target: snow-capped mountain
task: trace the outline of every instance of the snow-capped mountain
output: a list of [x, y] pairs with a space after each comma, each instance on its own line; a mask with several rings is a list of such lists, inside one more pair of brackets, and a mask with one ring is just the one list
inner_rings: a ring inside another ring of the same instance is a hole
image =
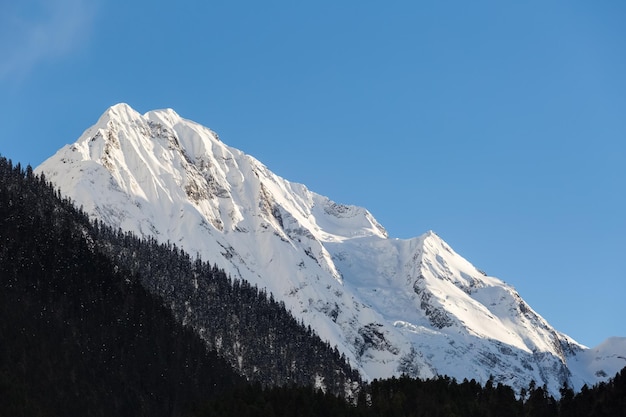
[[366, 379], [391, 377], [403, 373], [419, 377], [441, 375], [485, 381], [491, 378], [519, 389], [534, 380], [556, 394], [564, 382], [576, 388], [608, 378], [626, 365], [626, 339], [612, 339], [595, 349], [588, 349], [553, 328], [525, 302], [513, 288], [497, 278], [487, 276], [456, 253], [433, 231], [409, 240], [393, 239], [365, 208], [339, 204], [276, 175], [256, 159], [222, 143], [216, 133], [169, 110], [152, 111], [142, 115], [123, 103], [108, 109], [74, 144], [66, 146], [36, 169], [93, 217], [119, 228], [172, 243], [272, 293], [297, 317], [313, 328], [324, 339], [337, 346]]

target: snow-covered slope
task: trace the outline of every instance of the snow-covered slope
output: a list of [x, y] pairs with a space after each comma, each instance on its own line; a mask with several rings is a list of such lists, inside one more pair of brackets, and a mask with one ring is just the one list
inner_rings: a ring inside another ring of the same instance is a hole
[[626, 367], [626, 337], [610, 337], [593, 349], [585, 349], [572, 358], [569, 358], [568, 365], [571, 370], [572, 376], [571, 380], [573, 387], [579, 388], [586, 384], [591, 386], [590, 381], [599, 381], [614, 377], [617, 371]]
[[615, 358], [626, 357], [624, 340], [612, 340], [599, 356], [557, 331], [527, 305], [513, 288], [496, 278], [485, 276], [432, 232], [407, 240], [392, 239], [365, 208], [340, 204], [279, 177], [254, 158], [224, 144], [212, 130], [180, 117], [173, 110], [157, 110], [141, 115], [123, 103], [108, 109], [93, 127], [86, 130], [76, 143], [64, 147], [37, 169], [91, 215], [115, 227], [173, 243], [266, 290], [285, 303], [294, 315], [339, 349], [366, 378], [383, 378], [404, 373], [425, 378], [445, 374], [459, 379], [474, 378], [483, 382], [490, 377], [519, 389], [534, 380], [556, 394], [565, 381], [576, 388], [614, 375], [626, 363]]

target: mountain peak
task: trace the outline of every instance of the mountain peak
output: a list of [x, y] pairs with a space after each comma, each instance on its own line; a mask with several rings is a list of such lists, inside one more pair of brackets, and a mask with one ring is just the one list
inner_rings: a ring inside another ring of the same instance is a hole
[[143, 115], [126, 103], [118, 103], [105, 110], [96, 126], [106, 124], [113, 121], [117, 124], [127, 124], [130, 122], [146, 122], [151, 121], [157, 123], [161, 122], [167, 125], [172, 125], [183, 119], [177, 114], [175, 110], [168, 108], [152, 110]]
[[106, 110], [101, 117], [101, 119], [112, 120], [127, 121], [135, 119], [141, 115], [129, 105], [125, 103], [118, 103], [113, 105]]
[[428, 230], [428, 231], [421, 235], [420, 237], [423, 241], [442, 242], [444, 242], [443, 241], [439, 235], [432, 230]]

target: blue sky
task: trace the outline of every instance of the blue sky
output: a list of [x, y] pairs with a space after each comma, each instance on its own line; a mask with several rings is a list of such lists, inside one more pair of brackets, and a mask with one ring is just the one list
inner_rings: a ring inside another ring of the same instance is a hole
[[167, 107], [218, 132], [224, 142], [256, 157], [276, 173], [342, 203], [361, 205], [369, 209], [394, 237], [411, 238], [432, 229], [477, 267], [512, 284], [529, 304], [558, 329], [591, 347], [611, 335], [626, 336], [626, 271], [626, 33], [626, 3], [619, 1], [479, 1], [416, 2], [328, 1], [304, 2], [200, 1], [31, 0], [0, 4], [0, 154], [35, 167], [63, 145], [74, 141], [108, 106], [124, 101], [140, 112]]

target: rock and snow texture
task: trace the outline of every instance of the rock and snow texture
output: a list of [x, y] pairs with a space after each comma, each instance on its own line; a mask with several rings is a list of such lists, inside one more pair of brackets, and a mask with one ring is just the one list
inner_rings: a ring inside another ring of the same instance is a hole
[[222, 143], [214, 131], [179, 116], [172, 110], [157, 110], [141, 115], [123, 103], [112, 107], [72, 145], [67, 145], [37, 168], [88, 213], [114, 227], [172, 243], [226, 270], [232, 277], [240, 277], [274, 294], [296, 317], [312, 327], [324, 339], [337, 346], [366, 379], [391, 377], [403, 373], [418, 377], [442, 375], [486, 381], [490, 376], [519, 390], [533, 380], [557, 395], [564, 382], [575, 388], [611, 377], [626, 364], [626, 339], [611, 339], [595, 349], [588, 349], [556, 330], [528, 306], [514, 289], [497, 278], [486, 276], [455, 252], [433, 231], [409, 240], [392, 239], [366, 209], [337, 203], [277, 176], [256, 159]]

